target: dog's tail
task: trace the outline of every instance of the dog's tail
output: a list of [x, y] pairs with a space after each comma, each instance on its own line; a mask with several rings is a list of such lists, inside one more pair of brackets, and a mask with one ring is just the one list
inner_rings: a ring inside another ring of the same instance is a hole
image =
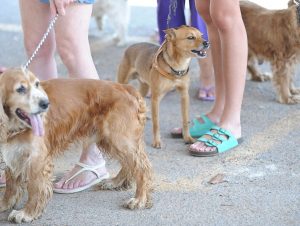
[[146, 114], [147, 110], [146, 103], [144, 99], [141, 95], [134, 87], [130, 85], [126, 85], [126, 89], [130, 95], [134, 96], [137, 102], [138, 109], [138, 119], [140, 123], [143, 127], [144, 128], [146, 121]]
[[118, 69], [118, 72], [117, 81], [122, 84], [128, 84], [128, 83], [130, 80], [131, 74], [131, 70], [129, 58], [127, 55], [127, 51], [125, 51], [124, 55]]

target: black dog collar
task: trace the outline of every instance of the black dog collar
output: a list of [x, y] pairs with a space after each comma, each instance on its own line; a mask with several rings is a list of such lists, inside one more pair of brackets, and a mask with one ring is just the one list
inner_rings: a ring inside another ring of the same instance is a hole
[[181, 77], [187, 74], [189, 70], [189, 68], [188, 68], [185, 70], [177, 71], [171, 67], [170, 68], [172, 72], [172, 74], [174, 74], [176, 76]]

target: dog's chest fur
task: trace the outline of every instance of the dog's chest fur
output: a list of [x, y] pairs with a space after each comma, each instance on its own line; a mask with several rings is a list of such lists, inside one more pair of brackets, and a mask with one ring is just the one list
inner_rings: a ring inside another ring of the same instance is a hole
[[22, 137], [20, 140], [20, 135], [15, 138], [13, 138], [8, 142], [4, 144], [0, 144], [0, 150], [2, 151], [3, 159], [6, 165], [13, 173], [16, 177], [22, 173], [26, 172], [26, 167], [30, 166], [31, 159], [38, 154], [38, 148], [37, 150], [38, 145], [34, 138], [33, 140], [32, 138], [32, 142], [25, 141], [27, 140], [22, 141]]

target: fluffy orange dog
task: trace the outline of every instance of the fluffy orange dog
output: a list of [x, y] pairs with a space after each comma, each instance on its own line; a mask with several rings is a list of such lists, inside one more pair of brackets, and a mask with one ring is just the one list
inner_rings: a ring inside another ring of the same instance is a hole
[[134, 178], [137, 185], [135, 198], [130, 199], [126, 204], [129, 209], [151, 207], [150, 188], [152, 175], [151, 166], [144, 149], [143, 135], [145, 120], [145, 104], [141, 96], [130, 86], [106, 81], [74, 79], [59, 79], [40, 82], [31, 72], [18, 69], [11, 69], [0, 75], [0, 147], [7, 167], [5, 171], [7, 180], [7, 185], [4, 196], [0, 203], [0, 211], [4, 211], [13, 207], [22, 197], [24, 189], [28, 191], [28, 199], [23, 210], [13, 210], [9, 215], [8, 220], [19, 223], [32, 221], [40, 216], [52, 195], [52, 185], [53, 157], [67, 149], [69, 145], [76, 142], [83, 145], [87, 145], [95, 142], [108, 155], [119, 160], [122, 167], [119, 173], [115, 178], [107, 180], [101, 185], [105, 189], [117, 189], [128, 188]]
[[255, 58], [262, 60], [266, 60], [270, 62], [272, 68], [273, 76], [272, 80], [277, 92], [277, 98], [280, 103], [287, 104], [295, 104], [300, 103], [300, 87], [295, 87], [294, 82], [295, 67], [299, 61], [300, 57], [300, 6], [293, 5], [291, 1], [289, 3], [290, 7], [286, 9], [276, 10], [269, 10], [249, 1], [240, 1], [241, 12], [245, 26], [247, 31], [249, 52], [248, 57], [248, 70], [253, 80], [263, 81], [268, 79], [268, 77], [258, 71], [255, 62]]

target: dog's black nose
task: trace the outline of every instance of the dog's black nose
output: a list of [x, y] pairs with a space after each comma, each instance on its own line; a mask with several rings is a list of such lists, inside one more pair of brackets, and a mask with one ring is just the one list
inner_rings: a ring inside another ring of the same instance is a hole
[[39, 103], [39, 107], [44, 110], [46, 110], [48, 107], [50, 103], [49, 102], [47, 99], [43, 99], [45, 100], [40, 100]]

